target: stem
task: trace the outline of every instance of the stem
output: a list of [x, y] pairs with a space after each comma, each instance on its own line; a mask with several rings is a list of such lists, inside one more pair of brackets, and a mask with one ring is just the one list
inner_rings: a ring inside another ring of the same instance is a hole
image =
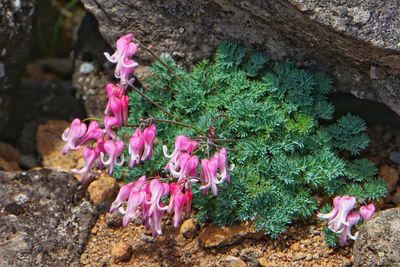
[[216, 142], [236, 142], [239, 140], [235, 139], [216, 139], [210, 138], [211, 141]]
[[103, 120], [99, 118], [91, 117], [87, 117], [89, 118], [85, 118], [85, 119], [81, 121], [83, 122], [90, 121], [88, 120], [94, 121], [98, 121], [102, 122]]
[[138, 43], [141, 48], [148, 52], [158, 61], [165, 67], [166, 67], [171, 74], [177, 79], [181, 81], [183, 80], [178, 76], [177, 75], [174, 70], [153, 52], [147, 47], [142, 44], [137, 40]]
[[149, 119], [154, 120], [158, 122], [162, 122], [167, 123], [174, 124], [182, 126], [189, 128], [191, 128], [197, 131], [201, 132], [202, 131], [194, 126], [184, 123], [177, 121], [169, 120], [165, 119], [151, 118]]
[[137, 88], [132, 84], [130, 83], [127, 84], [131, 87], [132, 87], [132, 89], [148, 101], [152, 104], [157, 107], [162, 111], [168, 115], [172, 117], [174, 117], [174, 115], [173, 114], [169, 112], [160, 105], [150, 98], [144, 94]]

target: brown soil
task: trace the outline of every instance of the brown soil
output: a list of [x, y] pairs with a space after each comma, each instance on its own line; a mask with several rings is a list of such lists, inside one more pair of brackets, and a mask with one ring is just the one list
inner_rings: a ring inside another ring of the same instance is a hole
[[[131, 224], [125, 228], [108, 228], [103, 214], [93, 229], [85, 251], [81, 257], [81, 261], [84, 266], [204, 266], [223, 266], [228, 255], [239, 257], [246, 248], [260, 254], [257, 258], [265, 257], [269, 266], [351, 266], [353, 259], [351, 253], [351, 246], [341, 249], [330, 249], [323, 242], [321, 233], [322, 227], [313, 220], [307, 225], [301, 223], [289, 228], [286, 234], [275, 240], [265, 237], [260, 240], [246, 240], [236, 245], [207, 249], [200, 246], [197, 237], [193, 239], [186, 239], [180, 234], [179, 229], [174, 229], [171, 225], [167, 225], [169, 221], [163, 223], [163, 235], [153, 239], [143, 226]], [[129, 261], [117, 264], [111, 258], [111, 250], [121, 239], [132, 246], [132, 256]]]

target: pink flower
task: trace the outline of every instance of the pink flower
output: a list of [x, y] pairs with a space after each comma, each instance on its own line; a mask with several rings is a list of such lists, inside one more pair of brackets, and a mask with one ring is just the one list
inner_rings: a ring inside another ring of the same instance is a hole
[[128, 204], [126, 212], [123, 218], [123, 226], [125, 227], [133, 220], [139, 217], [140, 215], [140, 211], [139, 213], [138, 209], [144, 202], [146, 197], [146, 193], [143, 191], [137, 191], [137, 192], [132, 190], [129, 195]]
[[153, 144], [156, 134], [156, 127], [154, 124], [144, 129], [143, 134], [144, 146], [143, 155], [142, 153], [141, 161], [149, 160], [152, 158], [153, 152]]
[[190, 154], [185, 152], [186, 153], [183, 153], [179, 156], [177, 161], [174, 165], [170, 165], [170, 171], [173, 177], [178, 178], [178, 183], [182, 182], [184, 179], [197, 176], [199, 160], [197, 156], [190, 156]]
[[217, 172], [219, 163], [217, 159], [213, 158], [209, 159], [203, 159], [202, 158], [201, 163], [202, 170], [201, 175], [207, 184], [202, 186], [199, 189], [204, 190], [211, 187], [214, 195], [217, 196], [218, 194], [218, 189], [217, 184], [219, 183], [217, 175]]
[[113, 115], [118, 118], [118, 123], [119, 127], [126, 124], [127, 123], [128, 115], [129, 101], [129, 97], [125, 94], [125, 90], [121, 87], [120, 86], [110, 83], [106, 85], [106, 89], [107, 93], [109, 99], [105, 110], [105, 115]]
[[103, 129], [100, 128], [98, 122], [94, 121], [91, 121], [87, 129], [87, 131], [80, 141], [79, 142], [79, 147], [89, 141], [97, 139], [102, 138], [103, 134]]
[[199, 144], [197, 141], [193, 141], [189, 138], [183, 135], [178, 135], [180, 136], [176, 137], [175, 143], [175, 147], [173, 153], [170, 155], [168, 155], [168, 150], [166, 146], [163, 146], [163, 152], [165, 157], [170, 158], [170, 160], [164, 169], [169, 170], [172, 166], [172, 168], [177, 169], [178, 159], [181, 154], [186, 152], [186, 153], [190, 154], [198, 148]]
[[182, 188], [181, 184], [174, 183], [170, 183], [170, 194], [171, 192], [170, 201], [168, 207], [168, 212], [170, 213], [174, 212], [174, 219], [173, 217], [174, 227], [176, 228], [178, 227], [182, 218], [182, 212], [185, 205], [186, 207], [186, 212], [188, 216], [190, 213], [190, 209], [192, 197], [191, 191], [186, 189], [185, 193], [182, 192]]
[[328, 219], [328, 228], [332, 230], [333, 232], [337, 233], [341, 231], [344, 226], [349, 226], [349, 224], [346, 220], [347, 217], [350, 212], [355, 208], [356, 202], [356, 198], [353, 196], [344, 196], [342, 197], [335, 197], [334, 201], [333, 202], [334, 208], [331, 212], [327, 214], [323, 214], [319, 213], [317, 216], [323, 219]]
[[346, 218], [346, 223], [341, 230], [341, 235], [339, 245], [343, 247], [344, 246], [346, 245], [347, 241], [347, 237], [349, 237], [351, 239], [356, 240], [358, 233], [357, 233], [354, 235], [351, 234], [351, 228], [359, 222], [360, 216], [358, 213], [352, 211], [352, 212], [349, 213]]
[[104, 121], [105, 131], [112, 139], [116, 139], [117, 137], [116, 133], [112, 130], [115, 128], [120, 128], [120, 121], [117, 117], [105, 116]]
[[66, 143], [63, 149], [63, 154], [67, 153], [71, 150], [75, 150], [80, 148], [79, 145], [80, 141], [85, 134], [87, 129], [87, 126], [78, 119], [77, 118], [72, 121], [71, 126], [64, 131], [62, 135], [62, 140]]
[[[123, 164], [124, 160], [124, 155], [122, 154], [124, 147], [124, 142], [120, 140], [113, 141], [111, 140], [106, 140], [104, 144], [104, 148], [105, 152], [104, 153], [102, 152], [100, 153], [101, 161], [105, 166], [109, 166], [109, 172], [108, 170], [109, 175], [112, 175], [114, 167], [114, 165], [120, 166]], [[109, 159], [105, 160], [105, 159], [105, 155], [107, 155]], [[116, 159], [120, 156], [120, 160]]]
[[167, 208], [160, 200], [169, 193], [169, 187], [167, 183], [160, 183], [157, 179], [153, 179], [149, 185], [150, 199], [146, 199], [145, 202], [148, 206], [144, 208], [145, 212], [145, 221], [147, 222], [147, 226], [151, 229], [154, 236], [162, 234], [161, 225], [161, 220]]
[[137, 69], [135, 68], [139, 65], [134, 61], [129, 59], [124, 59], [124, 63], [119, 70], [119, 72], [118, 74], [116, 70], [115, 74], [116, 78], [120, 79], [120, 82], [122, 86], [128, 86], [126, 85], [131, 84], [134, 82], [134, 78], [129, 78], [132, 73]]
[[227, 155], [227, 149], [225, 148], [223, 148], [219, 150], [214, 156], [218, 161], [218, 167], [220, 171], [221, 180], [220, 183], [224, 182], [225, 181], [230, 182], [230, 177], [228, 164]]
[[121, 206], [123, 202], [127, 201], [129, 197], [131, 191], [134, 186], [134, 182], [129, 182], [131, 183], [126, 184], [121, 187], [117, 196], [113, 203], [111, 204], [110, 211], [108, 212], [112, 213], [116, 210]]
[[144, 146], [144, 140], [142, 136], [141, 130], [137, 127], [136, 129], [132, 136], [130, 140], [128, 151], [130, 155], [130, 157], [129, 166], [132, 167], [139, 164], [141, 161], [141, 157], [143, 152]]
[[[127, 201], [130, 195], [131, 191], [138, 192], [144, 189], [143, 185], [145, 184], [146, 178], [145, 176], [141, 176], [137, 181], [126, 184], [121, 187], [117, 196], [115, 200], [111, 205], [110, 209], [110, 213], [112, 213], [119, 208], [122, 204], [122, 203]], [[125, 210], [121, 209], [122, 213], [125, 214], [126, 212]]]
[[[224, 181], [230, 182], [230, 177], [227, 156], [227, 152], [226, 148], [222, 148], [210, 159], [203, 159], [201, 163], [202, 169], [202, 176], [207, 184], [200, 187], [201, 191], [211, 187], [214, 195], [217, 196], [218, 194], [218, 189], [217, 185], [226, 182]], [[218, 173], [219, 170], [219, 175]]]
[[[125, 81], [127, 76], [133, 72], [135, 67], [138, 65], [136, 61], [130, 60], [130, 57], [136, 54], [138, 50], [138, 46], [133, 41], [133, 34], [130, 33], [123, 36], [117, 40], [116, 45], [116, 51], [112, 56], [108, 53], [103, 53], [109, 61], [117, 64], [115, 71], [115, 77], [118, 78], [124, 77]], [[123, 82], [122, 80], [121, 78], [121, 82]]]
[[373, 215], [374, 214], [376, 209], [374, 204], [370, 204], [366, 206], [366, 205], [360, 207], [360, 214], [364, 221], [368, 221]]
[[84, 184], [86, 184], [89, 180], [91, 176], [91, 169], [98, 158], [100, 153], [99, 149], [96, 147], [94, 149], [88, 146], [84, 148], [83, 152], [83, 156], [85, 161], [85, 165], [81, 170], [73, 169], [72, 170], [74, 173], [83, 175], [82, 182]]

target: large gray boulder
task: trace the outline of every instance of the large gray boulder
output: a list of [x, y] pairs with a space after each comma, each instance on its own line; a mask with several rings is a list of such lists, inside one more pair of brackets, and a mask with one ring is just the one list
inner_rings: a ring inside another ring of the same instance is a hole
[[[152, 46], [152, 50], [158, 55], [166, 52], [171, 54], [181, 63], [187, 66], [201, 58], [210, 56], [220, 41], [228, 39], [237, 40], [256, 49], [265, 49], [274, 60], [288, 58], [302, 66], [314, 71], [323, 71], [333, 77], [336, 83], [336, 90], [352, 93], [358, 97], [383, 102], [400, 114], [400, 38], [400, 17], [397, 0], [380, 1], [368, 0], [337, 0], [333, 1], [321, 0], [260, 0], [252, 1], [202, 0], [196, 1], [178, 0], [164, 1], [128, 0], [124, 1], [110, 0], [82, 0], [85, 8], [93, 14], [98, 21], [101, 34], [110, 45], [114, 46], [115, 40], [124, 33], [133, 32], [143, 44]], [[146, 65], [154, 59], [144, 51], [138, 55], [139, 63]]]
[[354, 266], [399, 266], [400, 262], [400, 208], [394, 208], [377, 213], [371, 220], [367, 222], [361, 227], [357, 241], [356, 241], [353, 249], [354, 261]]
[[97, 217], [97, 210], [85, 197], [86, 189], [81, 187], [74, 177], [70, 174], [43, 169], [43, 170], [24, 172], [0, 172], [0, 262], [2, 267], [15, 266], [19, 267], [42, 266], [80, 266], [80, 254], [82, 253], [91, 229]]
[[34, 0], [18, 0], [14, 1], [8, 0], [0, 0], [0, 138], [3, 138], [7, 130], [5, 126], [6, 122], [10, 119], [10, 107], [14, 91], [25, 68], [26, 63], [30, 53], [30, 48], [31, 34], [33, 25], [34, 5]]

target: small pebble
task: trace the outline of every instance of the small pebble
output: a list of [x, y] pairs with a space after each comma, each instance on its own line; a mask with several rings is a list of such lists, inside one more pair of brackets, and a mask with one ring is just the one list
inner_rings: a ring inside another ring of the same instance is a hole
[[121, 241], [115, 245], [112, 249], [111, 251], [111, 255], [113, 259], [116, 263], [125, 261], [130, 259], [130, 258], [132, 254], [132, 248], [130, 245], [123, 241]]

